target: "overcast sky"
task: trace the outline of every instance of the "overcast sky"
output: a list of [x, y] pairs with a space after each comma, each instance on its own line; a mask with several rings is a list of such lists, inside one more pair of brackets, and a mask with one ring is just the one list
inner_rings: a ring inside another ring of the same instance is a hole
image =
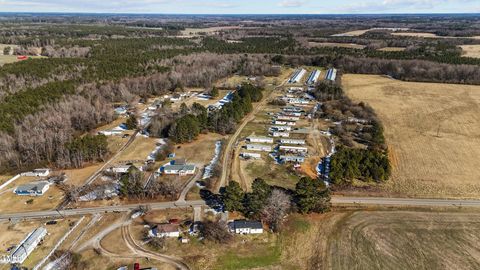
[[480, 0], [0, 0], [0, 12], [83, 12], [106, 13], [146, 13], [191, 14], [327, 14], [338, 13], [343, 14], [360, 13], [480, 13]]

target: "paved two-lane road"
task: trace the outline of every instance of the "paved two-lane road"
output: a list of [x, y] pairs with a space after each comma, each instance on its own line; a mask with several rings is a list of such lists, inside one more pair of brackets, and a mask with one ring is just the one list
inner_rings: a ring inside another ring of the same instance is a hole
[[377, 197], [350, 197], [332, 196], [332, 204], [336, 206], [348, 205], [365, 206], [389, 206], [412, 207], [480, 207], [480, 200], [460, 200], [438, 199], [429, 199], [407, 198], [399, 198]]
[[[5, 214], [0, 214], [0, 220], [17, 219], [52, 218], [57, 218], [65, 216], [73, 216], [111, 212], [117, 211], [120, 212], [126, 212], [138, 209], [139, 206], [147, 206], [154, 210], [158, 210], [176, 208], [185, 208], [199, 206], [204, 206], [207, 204], [203, 200], [185, 201], [149, 203], [144, 203], [125, 205], [72, 209], [57, 211], [53, 210]], [[459, 200], [437, 199], [398, 198], [378, 197], [352, 197], [332, 196], [332, 204], [335, 206], [380, 206], [403, 207], [457, 207], [480, 208], [480, 200]]]
[[183, 208], [206, 205], [202, 199], [197, 201], [186, 201], [185, 203], [173, 202], [144, 203], [124, 205], [110, 206], [95, 207], [89, 208], [84, 208], [61, 210], [58, 211], [54, 210], [41, 211], [29, 212], [6, 214], [0, 214], [0, 220], [17, 219], [51, 218], [58, 218], [66, 216], [75, 216], [91, 214], [110, 212], [128, 212], [137, 209], [141, 206], [147, 206], [153, 210], [158, 210], [176, 208]]

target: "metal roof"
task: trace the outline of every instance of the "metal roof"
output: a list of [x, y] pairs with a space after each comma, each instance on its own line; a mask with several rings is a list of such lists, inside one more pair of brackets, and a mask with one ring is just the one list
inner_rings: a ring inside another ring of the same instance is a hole
[[233, 227], [236, 229], [242, 229], [246, 228], [255, 229], [262, 229], [263, 227], [262, 223], [259, 221], [238, 220], [237, 221], [236, 219], [233, 223]]
[[17, 192], [28, 192], [37, 191], [41, 191], [45, 188], [44, 187], [50, 184], [48, 181], [40, 181], [38, 182], [34, 182], [26, 184], [19, 186], [14, 190]]

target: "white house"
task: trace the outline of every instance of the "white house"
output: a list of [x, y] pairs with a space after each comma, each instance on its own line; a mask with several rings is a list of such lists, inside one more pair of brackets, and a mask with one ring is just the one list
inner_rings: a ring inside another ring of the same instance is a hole
[[256, 159], [260, 159], [261, 157], [262, 156], [258, 153], [254, 153], [244, 152], [239, 155], [244, 158]]
[[272, 136], [275, 137], [279, 137], [288, 138], [290, 134], [287, 132], [274, 131], [273, 133], [272, 131]]
[[305, 140], [299, 139], [294, 139], [286, 138], [284, 139], [280, 139], [280, 143], [283, 144], [302, 145], [305, 145], [306, 144]]
[[38, 169], [34, 169], [33, 171], [27, 172], [21, 174], [22, 176], [37, 177], [47, 177], [50, 173], [50, 169], [46, 168], [40, 168]]
[[154, 226], [149, 232], [149, 236], [154, 237], [173, 237], [177, 238], [180, 236], [179, 225], [177, 224], [161, 224]]
[[11, 254], [3, 257], [0, 261], [7, 263], [23, 263], [26, 259], [31, 253], [45, 237], [47, 234], [47, 230], [42, 227], [36, 229], [29, 234], [27, 236], [11, 253]]
[[256, 151], [263, 151], [268, 152], [272, 151], [272, 147], [269, 145], [251, 144], [247, 144], [246, 147], [247, 150]]
[[263, 227], [262, 222], [258, 221], [236, 220], [232, 222], [231, 221], [228, 225], [230, 230], [230, 232], [238, 234], [259, 234], [263, 233]]
[[291, 146], [281, 145], [279, 148], [280, 150], [285, 152], [300, 153], [307, 153], [308, 151], [309, 150], [305, 147]]
[[49, 188], [50, 184], [48, 181], [37, 181], [39, 182], [34, 182], [19, 186], [15, 188], [13, 192], [18, 195], [25, 196], [40, 196], [44, 195]]
[[172, 175], [172, 174], [184, 176], [185, 175], [192, 175], [194, 174], [196, 170], [196, 166], [192, 164], [185, 164], [183, 165], [166, 165], [160, 168], [159, 170], [165, 174], [167, 174]]
[[251, 137], [247, 137], [247, 141], [253, 143], [268, 143], [272, 144], [273, 142], [273, 138], [267, 137], [261, 137], [249, 136]]

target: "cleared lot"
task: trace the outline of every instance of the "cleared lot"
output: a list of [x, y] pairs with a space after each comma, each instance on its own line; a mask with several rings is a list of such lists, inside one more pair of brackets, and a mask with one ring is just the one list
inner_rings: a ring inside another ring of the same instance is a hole
[[385, 126], [385, 134], [389, 147], [391, 160], [394, 168], [391, 179], [382, 187], [384, 191], [401, 195], [427, 197], [480, 198], [480, 170], [480, 139], [480, 86], [403, 82], [380, 76], [362, 75], [345, 75], [342, 80], [347, 94], [356, 101], [364, 101], [373, 107]]

